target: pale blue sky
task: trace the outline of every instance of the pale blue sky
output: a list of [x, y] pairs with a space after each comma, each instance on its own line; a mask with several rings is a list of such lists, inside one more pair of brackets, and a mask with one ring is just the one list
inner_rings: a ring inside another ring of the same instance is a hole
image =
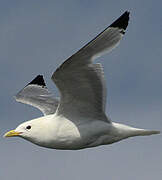
[[38, 74], [44, 74], [49, 90], [58, 96], [58, 92], [50, 78], [53, 72], [58, 66], [61, 63], [89, 41], [121, 15], [126, 9], [131, 12], [129, 25], [126, 34], [119, 46], [109, 54], [106, 55], [97, 60], [102, 62], [104, 68], [108, 91], [107, 112], [113, 121], [143, 128], [162, 130], [162, 98], [161, 94], [162, 90], [162, 14], [161, 12], [162, 2], [151, 0], [124, 0], [120, 1], [108, 0], [93, 1], [77, 0], [60, 1], [52, 0], [41, 1], [23, 0], [18, 0], [12, 1], [6, 0], [0, 2], [0, 74], [1, 89], [0, 98], [0, 112], [1, 116], [0, 125], [0, 179], [5, 180], [13, 179], [34, 180], [55, 179], [68, 180], [72, 179], [79, 180], [86, 179], [101, 180], [135, 180], [140, 179], [145, 180], [162, 179], [162, 136], [160, 135], [145, 137], [137, 137], [128, 139], [115, 144], [77, 151], [66, 151], [45, 149], [32, 144], [19, 138], [4, 139], [2, 136], [6, 131], [14, 128], [24, 121], [40, 116], [42, 114], [38, 110], [28, 106], [17, 103], [12, 96], [14, 95]]

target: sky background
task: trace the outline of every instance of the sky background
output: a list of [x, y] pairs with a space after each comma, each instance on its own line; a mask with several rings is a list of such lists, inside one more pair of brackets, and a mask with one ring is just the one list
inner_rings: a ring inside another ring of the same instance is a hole
[[131, 11], [129, 24], [126, 34], [118, 47], [110, 53], [100, 58], [97, 62], [102, 61], [104, 68], [108, 91], [107, 106], [107, 112], [113, 121], [137, 127], [145, 128], [149, 129], [162, 130], [162, 19], [162, 1], [147, 0], [120, 0], [116, 1], [112, 0], [95, 0], [91, 1], [83, 0], [70, 0], [66, 1], [46, 0], [33, 1], [17, 0], [12, 1], [6, 0], [0, 2], [0, 85], [1, 83], [0, 96], [0, 177], [1, 180], [15, 180], [19, 179], [26, 180], [76, 180], [91, 179], [96, 180], [100, 179], [105, 180], [150, 180], [162, 178], [162, 135], [132, 138], [110, 145], [76, 151], [68, 151], [47, 149], [35, 145], [20, 138], [10, 138], [6, 139], [2, 137], [5, 132], [16, 127], [20, 123], [43, 115], [38, 110], [29, 106], [18, 103], [14, 100], [13, 96], [37, 75], [43, 73], [49, 90], [59, 96], [58, 92], [50, 77], [55, 70], [63, 61], [74, 53], [87, 43], [116, 19], [126, 10]]

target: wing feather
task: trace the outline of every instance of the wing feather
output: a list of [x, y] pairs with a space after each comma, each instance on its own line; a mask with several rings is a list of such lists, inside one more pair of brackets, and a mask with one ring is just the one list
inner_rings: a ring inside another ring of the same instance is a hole
[[58, 99], [53, 97], [53, 96], [48, 90], [46, 86], [44, 81], [43, 76], [39, 75], [35, 78], [28, 84], [19, 92], [16, 94], [15, 98], [17, 102], [19, 102], [33, 106], [37, 108], [41, 111], [42, 111], [44, 115], [54, 114], [58, 106], [59, 102], [59, 100]]
[[73, 55], [64, 62], [52, 75], [52, 79], [55, 83], [59, 89], [61, 95], [61, 99], [58, 107], [57, 112], [59, 114], [75, 120], [77, 117], [93, 119], [98, 119], [110, 122], [110, 120], [106, 117], [105, 113], [106, 91], [104, 80], [103, 70], [100, 64], [93, 64], [93, 60], [100, 55], [111, 50], [118, 45], [123, 35], [128, 24], [129, 16], [129, 12], [126, 12], [107, 28], [95, 38]]

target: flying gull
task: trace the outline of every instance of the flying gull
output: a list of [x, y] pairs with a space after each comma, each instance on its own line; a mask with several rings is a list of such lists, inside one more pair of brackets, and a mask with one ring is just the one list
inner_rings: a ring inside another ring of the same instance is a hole
[[70, 57], [53, 73], [52, 78], [53, 81], [59, 90], [60, 94], [60, 98], [56, 98], [48, 91], [42, 75], [39, 75], [17, 94], [15, 98], [17, 101], [31, 105], [39, 109], [43, 112], [44, 116], [42, 117], [27, 121], [21, 124], [14, 130], [8, 132], [3, 136], [8, 137], [19, 136], [37, 145], [49, 148], [69, 150], [74, 150], [110, 144], [134, 136], [142, 136], [155, 134], [159, 134], [159, 131], [149, 130], [136, 128], [113, 122], [110, 119], [105, 113], [106, 95], [106, 89], [103, 70], [101, 64], [94, 64], [92, 60], [108, 52], [117, 46], [122, 38], [128, 25], [129, 17], [129, 12], [127, 11], [96, 37], [86, 45]]

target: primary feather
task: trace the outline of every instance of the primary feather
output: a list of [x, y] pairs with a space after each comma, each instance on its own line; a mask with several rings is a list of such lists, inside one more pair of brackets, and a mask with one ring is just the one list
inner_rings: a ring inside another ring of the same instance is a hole
[[53, 96], [48, 90], [45, 83], [42, 75], [39, 75], [36, 77], [29, 83], [19, 92], [16, 94], [15, 98], [17, 102], [19, 102], [33, 106], [37, 108], [41, 111], [42, 111], [44, 115], [54, 114], [58, 106], [59, 100], [59, 99]]

